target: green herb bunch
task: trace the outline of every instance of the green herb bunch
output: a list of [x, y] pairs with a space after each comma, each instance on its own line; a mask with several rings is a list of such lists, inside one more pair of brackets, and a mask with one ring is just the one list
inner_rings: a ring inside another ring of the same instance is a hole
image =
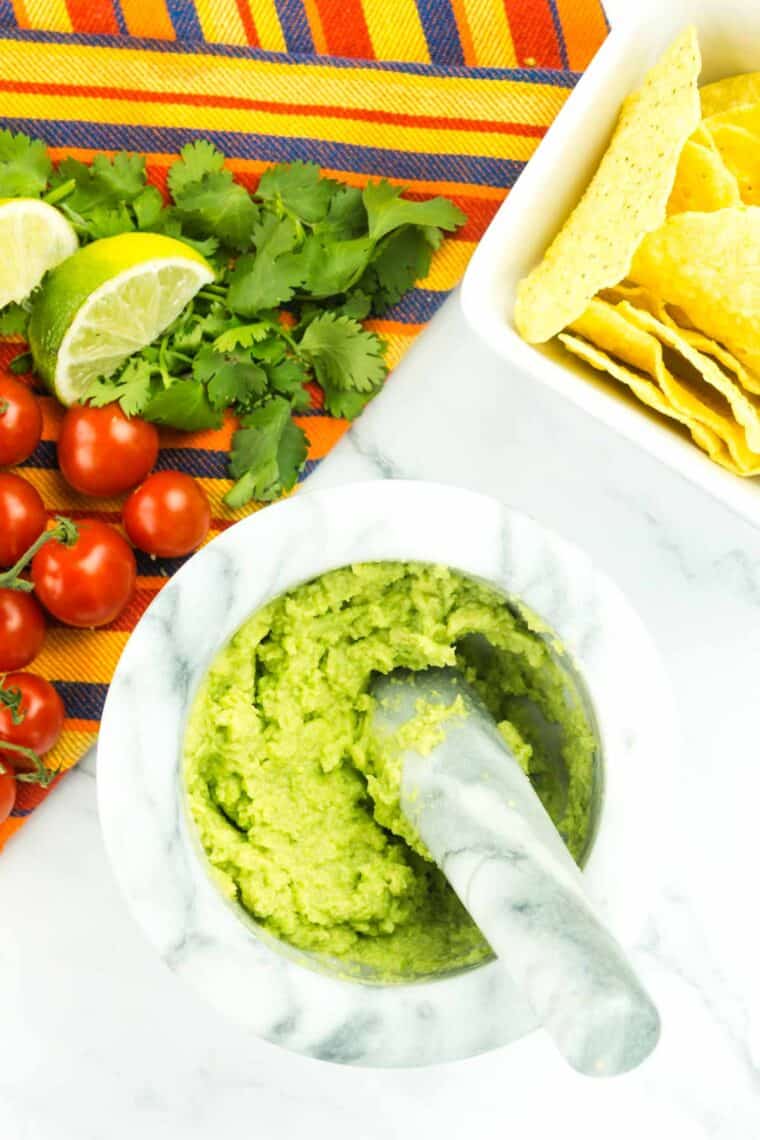
[[[310, 406], [309, 382], [320, 386], [328, 413], [352, 420], [381, 386], [387, 371], [384, 341], [360, 322], [382, 314], [428, 273], [432, 255], [444, 237], [464, 222], [464, 214], [443, 197], [418, 202], [402, 197], [403, 190], [384, 181], [371, 182], [362, 189], [322, 176], [316, 164], [296, 162], [267, 169], [253, 195], [224, 166], [224, 155], [208, 141], [188, 144], [168, 170], [169, 203], [146, 179], [145, 157], [133, 154], [97, 155], [90, 166], [66, 157], [54, 168], [43, 142], [0, 130], [0, 197], [37, 196], [55, 204], [70, 220], [82, 243], [130, 231], [157, 232], [180, 238], [202, 253], [215, 268], [216, 280], [200, 292], [158, 340], [130, 358], [115, 374], [94, 381], [87, 398], [96, 406], [118, 401], [125, 413], [187, 431], [219, 427], [228, 408], [242, 423], [233, 440], [229, 471], [235, 482], [225, 501], [235, 509], [252, 499], [271, 500], [293, 487], [307, 456], [308, 440], [291, 415]], [[0, 333], [23, 333], [28, 313], [20, 306], [8, 306], [0, 315]]]

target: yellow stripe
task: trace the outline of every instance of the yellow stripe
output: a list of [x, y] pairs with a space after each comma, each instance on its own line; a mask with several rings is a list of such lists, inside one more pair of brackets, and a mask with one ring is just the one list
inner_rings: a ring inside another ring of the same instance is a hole
[[72, 32], [73, 28], [66, 5], [64, 0], [26, 0], [25, 6], [31, 28], [57, 32]]
[[[570, 95], [569, 89], [525, 82], [467, 79], [456, 76], [444, 77], [364, 69], [287, 65], [278, 62], [196, 54], [188, 56], [72, 44], [43, 44], [0, 39], [0, 73], [6, 81], [29, 81], [30, 77], [73, 86], [91, 84], [151, 91], [175, 90], [204, 96], [213, 95], [254, 98], [272, 102], [368, 109], [386, 108], [400, 114], [501, 121], [511, 116], [524, 123], [547, 126]], [[125, 122], [143, 121], [143, 107], [128, 102]], [[89, 100], [88, 120], [98, 117], [105, 101]], [[366, 122], [361, 128], [365, 142], [376, 128]], [[69, 96], [57, 95], [59, 109], [69, 104]], [[224, 111], [228, 126], [238, 112]], [[3, 95], [3, 112], [9, 114], [4, 105], [9, 96]]]
[[[158, 128], [181, 127], [203, 131], [234, 131], [278, 137], [308, 138], [341, 144], [365, 145], [369, 142], [393, 150], [420, 153], [428, 152], [445, 154], [486, 156], [525, 161], [532, 155], [538, 143], [538, 138], [478, 131], [449, 130], [443, 131], [386, 124], [381, 126], [342, 119], [282, 115], [259, 111], [245, 111], [167, 103], [143, 103], [139, 109], [139, 121], [144, 126]], [[3, 101], [3, 114], [9, 117], [18, 118], [94, 121], [119, 125], [135, 119], [135, 103], [126, 100], [5, 93]]]
[[243, 25], [235, 5], [227, 0], [195, 0], [195, 4], [204, 37], [209, 43], [224, 43], [238, 45], [247, 45], [247, 40]]
[[74, 731], [65, 729], [56, 747], [45, 756], [45, 763], [51, 770], [67, 770], [74, 766], [81, 758], [96, 738], [97, 732]]
[[[386, 357], [390, 370], [397, 366], [416, 338], [416, 334], [408, 334], [397, 332], [389, 333], [380, 328], [379, 331], [387, 345]], [[382, 326], [382, 322], [369, 321], [367, 326], [372, 328], [378, 323]]]
[[389, 9], [387, 0], [363, 0], [363, 10], [369, 34], [377, 58], [426, 63], [430, 63], [430, 56], [415, 0], [394, 0], [392, 14]]
[[504, 5], [502, 0], [462, 0], [470, 29], [478, 66], [517, 67], [518, 63]]
[[445, 241], [435, 253], [432, 260], [430, 272], [427, 277], [418, 283], [421, 288], [438, 291], [448, 291], [454, 288], [461, 280], [467, 265], [476, 247], [476, 243], [460, 241]]
[[44, 676], [57, 681], [80, 681], [85, 680], [89, 683], [110, 683], [119, 658], [129, 636], [127, 632], [101, 631], [91, 631], [84, 635], [82, 630], [54, 626], [49, 629], [42, 651], [35, 660], [34, 669]]
[[275, 6], [274, 0], [248, 0], [248, 4], [257, 32], [262, 49], [270, 51], [286, 51], [286, 44]]

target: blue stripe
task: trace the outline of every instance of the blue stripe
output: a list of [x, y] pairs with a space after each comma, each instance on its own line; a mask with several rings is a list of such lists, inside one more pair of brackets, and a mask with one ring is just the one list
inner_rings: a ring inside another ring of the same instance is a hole
[[563, 26], [558, 12], [556, 0], [548, 0], [560, 53], [563, 67], [568, 69], [568, 55]]
[[432, 62], [437, 65], [446, 65], [463, 66], [464, 58], [455, 17], [448, 0], [417, 0], [417, 7]]
[[17, 27], [14, 11], [10, 0], [0, 0], [0, 30], [4, 32], [6, 28], [13, 29]]
[[133, 124], [111, 124], [82, 121], [36, 120], [9, 117], [0, 119], [11, 130], [39, 132], [51, 146], [163, 152], [177, 152], [188, 142], [201, 138], [210, 140], [228, 156], [271, 162], [289, 162], [297, 159], [313, 161], [324, 167], [374, 176], [413, 180], [454, 181], [505, 188], [512, 186], [526, 164], [522, 161], [456, 154], [450, 155], [402, 152], [378, 147], [341, 144], [303, 138], [285, 138], [228, 131], [195, 130], [184, 128], [151, 128]]
[[127, 36], [129, 33], [121, 4], [121, 0], [113, 0], [113, 10], [118, 27], [121, 34]]
[[40, 42], [75, 44], [92, 47], [106, 47], [127, 50], [140, 50], [193, 56], [199, 54], [216, 55], [251, 59], [295, 66], [314, 66], [358, 70], [377, 70], [446, 78], [468, 78], [531, 83], [572, 89], [581, 77], [581, 73], [549, 69], [470, 68], [465, 66], [438, 66], [431, 64], [393, 61], [363, 60], [359, 63], [354, 59], [295, 53], [289, 55], [245, 46], [207, 43], [201, 40], [197, 42], [178, 42], [143, 38], [51, 32], [14, 28], [2, 29], [2, 38]]
[[382, 319], [402, 322], [419, 324], [428, 322], [449, 295], [447, 291], [440, 291], [415, 288], [411, 290], [398, 302], [382, 314]]
[[64, 703], [67, 716], [72, 718], [97, 720], [101, 718], [108, 687], [106, 684], [99, 684], [83, 682], [53, 681], [55, 687]]
[[302, 0], [275, 0], [275, 6], [286, 44], [287, 50], [292, 53], [310, 54], [314, 52], [314, 46], [308, 22], [305, 13]]
[[[167, 9], [178, 40], [183, 41], [194, 40], [203, 42], [204, 38], [194, 3], [190, 0], [167, 0]], [[101, 42], [101, 37], [98, 37], [98, 42]], [[144, 0], [149, 4], [151, 0]]]

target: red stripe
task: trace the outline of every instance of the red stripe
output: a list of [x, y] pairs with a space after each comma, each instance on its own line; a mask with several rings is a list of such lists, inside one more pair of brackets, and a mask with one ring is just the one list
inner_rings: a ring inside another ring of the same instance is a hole
[[104, 99], [124, 99], [137, 102], [168, 103], [258, 111], [291, 116], [301, 115], [372, 122], [403, 126], [483, 132], [542, 138], [548, 129], [544, 126], [507, 120], [469, 119], [407, 114], [383, 110], [271, 102], [235, 96], [203, 95], [184, 92], [162, 92], [110, 87], [51, 84], [36, 82], [13, 82], [0, 79], [0, 90], [18, 93], [66, 95]]
[[236, 0], [237, 9], [241, 19], [248, 43], [253, 46], [260, 46], [260, 42], [247, 0]]
[[119, 34], [119, 27], [110, 0], [98, 0], [94, 3], [90, 0], [65, 0], [74, 32], [89, 34]]
[[364, 16], [361, 0], [316, 0], [324, 33], [328, 54], [340, 57], [374, 59], [375, 54]]
[[562, 69], [562, 58], [550, 7], [549, 0], [533, 0], [529, 5], [523, 0], [503, 0], [517, 58], [518, 65], [522, 67], [540, 67]]

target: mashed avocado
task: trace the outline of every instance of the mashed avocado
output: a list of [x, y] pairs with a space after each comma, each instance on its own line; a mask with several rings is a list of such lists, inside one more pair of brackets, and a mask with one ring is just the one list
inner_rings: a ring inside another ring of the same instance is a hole
[[570, 676], [530, 622], [493, 589], [446, 568], [421, 564], [369, 563], [334, 571], [291, 591], [252, 616], [215, 660], [195, 702], [185, 741], [186, 785], [191, 813], [212, 868], [226, 895], [236, 900], [268, 931], [298, 948], [337, 958], [350, 968], [367, 967], [383, 979], [430, 975], [483, 961], [490, 948], [400, 814], [398, 772], [386, 764], [372, 729], [372, 678], [399, 668], [458, 665], [491, 711], [577, 860], [586, 851], [591, 826], [594, 780], [595, 739]]

